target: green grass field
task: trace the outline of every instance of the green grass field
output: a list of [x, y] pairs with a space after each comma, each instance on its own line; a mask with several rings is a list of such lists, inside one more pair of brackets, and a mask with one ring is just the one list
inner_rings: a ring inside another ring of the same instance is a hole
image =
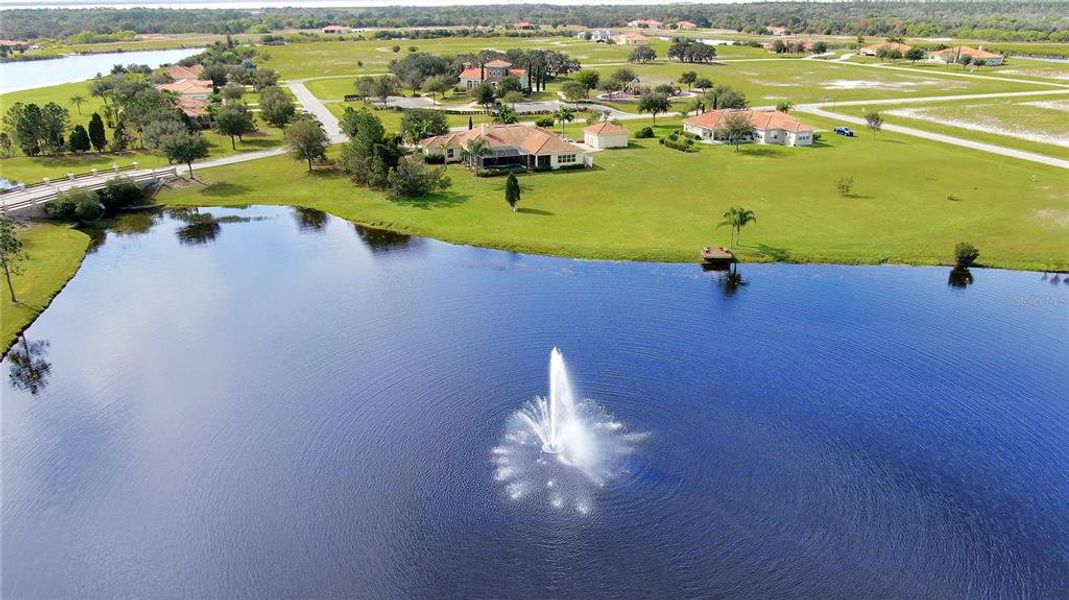
[[843, 106], [833, 110], [838, 113], [862, 117], [868, 112], [879, 111], [886, 123], [903, 125], [927, 131], [959, 137], [1061, 158], [1069, 159], [1069, 148], [1064, 144], [1069, 138], [1069, 96], [1056, 96], [1052, 95], [1023, 99], [964, 100], [906, 105], [887, 105]]
[[5, 353], [17, 336], [45, 307], [77, 270], [89, 245], [90, 238], [85, 234], [67, 226], [47, 223], [36, 223], [18, 233], [28, 259], [20, 265], [23, 272], [12, 279], [20, 303], [12, 303], [5, 281], [0, 292], [0, 345]]
[[849, 59], [850, 63], [873, 65], [881, 65], [885, 67], [892, 67], [896, 70], [904, 69], [933, 75], [954, 76], [962, 74], [1008, 79], [1020, 79], [1069, 87], [1069, 63], [1061, 63], [1050, 61], [1013, 57], [1008, 57], [1004, 65], [964, 68], [960, 65], [953, 65], [924, 61], [913, 63], [902, 60], [891, 62], [886, 62], [874, 57], [854, 56]]
[[[885, 132], [851, 139], [825, 134], [816, 148], [746, 146], [739, 153], [726, 146], [709, 146], [694, 154], [677, 153], [650, 140], [635, 141], [630, 148], [596, 154], [596, 169], [522, 175], [524, 213], [510, 213], [503, 199], [504, 178], [475, 178], [459, 167], [449, 167], [454, 185], [450, 191], [421, 201], [402, 200], [356, 186], [328, 168], [306, 176], [300, 165], [281, 157], [203, 172], [204, 183], [162, 193], [159, 200], [176, 205], [292, 204], [318, 208], [361, 223], [468, 244], [579, 257], [682, 261], [694, 260], [699, 247], [727, 242], [727, 230], [717, 228], [722, 211], [737, 203], [757, 211], [758, 223], [744, 231], [740, 253], [745, 260], [786, 260], [804, 262], [947, 264], [955, 243], [966, 239], [980, 246], [984, 265], [1039, 270], [1069, 263], [1069, 200], [1065, 195], [1066, 176], [1062, 170]], [[854, 194], [844, 198], [834, 190], [837, 179], [846, 175], [855, 178]], [[672, 127], [661, 119], [661, 136]]]

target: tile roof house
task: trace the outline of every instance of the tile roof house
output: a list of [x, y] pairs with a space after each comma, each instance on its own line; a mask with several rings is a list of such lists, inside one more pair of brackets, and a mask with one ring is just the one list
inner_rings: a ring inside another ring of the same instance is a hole
[[567, 142], [558, 135], [542, 128], [518, 124], [496, 125], [483, 125], [470, 130], [425, 138], [418, 143], [424, 155], [435, 157], [440, 156], [448, 163], [461, 161], [464, 148], [476, 140], [481, 140], [485, 146], [484, 155], [473, 157], [476, 167], [481, 169], [498, 168], [523, 168], [531, 170], [547, 170], [579, 165], [591, 165], [592, 161], [582, 148]]
[[649, 38], [641, 33], [633, 32], [626, 32], [613, 37], [613, 41], [617, 44], [622, 45], [627, 45], [644, 44], [649, 43]]
[[696, 116], [683, 120], [684, 131], [698, 136], [705, 142], [728, 141], [723, 131], [727, 117], [734, 114], [744, 115], [755, 130], [754, 136], [747, 140], [765, 144], [775, 144], [791, 146], [808, 146], [813, 144], [815, 128], [804, 124], [786, 113], [775, 111], [722, 109], [708, 111]]
[[958, 62], [960, 56], [971, 56], [973, 64], [978, 64], [982, 63], [989, 66], [995, 66], [1003, 64], [1004, 60], [1004, 56], [986, 51], [981, 47], [977, 49], [965, 46], [958, 46], [930, 53], [931, 58], [936, 61], [947, 63], [954, 63]]
[[858, 54], [868, 56], [876, 56], [880, 49], [886, 47], [897, 50], [904, 55], [908, 51], [913, 47], [906, 44], [895, 42], [886, 42], [862, 47], [858, 52]]
[[464, 63], [464, 70], [459, 74], [460, 86], [465, 89], [471, 89], [483, 82], [487, 82], [494, 86], [503, 78], [510, 75], [519, 78], [522, 84], [527, 87], [527, 71], [523, 69], [512, 69], [512, 63], [501, 59], [496, 59], [477, 67], [469, 62]]
[[584, 143], [594, 149], [601, 149], [623, 147], [628, 147], [629, 130], [625, 127], [608, 121], [604, 121], [587, 127], [583, 130], [584, 134]]
[[697, 29], [698, 25], [696, 23], [689, 21], [684, 20], [678, 21], [674, 24], [675, 29], [680, 30], [690, 30]]
[[171, 92], [183, 97], [190, 97], [195, 99], [206, 100], [213, 91], [213, 84], [211, 80], [183, 79], [171, 83], [155, 85], [158, 90]]
[[165, 67], [165, 71], [174, 81], [178, 81], [188, 79], [194, 80], [200, 78], [204, 70], [204, 66], [200, 64], [192, 65], [188, 67], [175, 64]]

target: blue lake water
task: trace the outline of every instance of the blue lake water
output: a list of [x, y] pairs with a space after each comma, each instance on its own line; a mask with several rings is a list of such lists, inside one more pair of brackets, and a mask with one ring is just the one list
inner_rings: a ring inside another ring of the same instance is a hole
[[[120, 234], [111, 232], [2, 364], [3, 597], [9, 598], [921, 598], [1069, 597], [1069, 284], [1041, 273], [978, 270], [949, 286], [946, 268], [741, 265], [742, 286], [692, 265], [578, 261], [465, 247], [369, 230], [310, 211], [257, 207], [139, 218]], [[547, 388], [547, 357], [553, 345], [563, 350], [581, 396], [596, 400], [614, 419], [647, 436], [626, 459], [623, 475], [595, 490], [584, 512], [511, 495], [495, 478], [494, 454], [514, 410]]]
[[108, 74], [114, 65], [146, 64], [153, 68], [166, 64], [170, 64], [201, 52], [204, 48], [185, 48], [179, 49], [72, 55], [53, 59], [33, 61], [19, 61], [0, 63], [0, 93], [5, 93], [92, 79], [99, 73]]

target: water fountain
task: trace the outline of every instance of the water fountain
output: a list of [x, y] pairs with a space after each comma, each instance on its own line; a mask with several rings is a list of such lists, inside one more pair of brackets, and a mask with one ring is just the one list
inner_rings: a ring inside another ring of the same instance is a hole
[[493, 460], [496, 465], [495, 479], [503, 484], [512, 500], [546, 496], [551, 507], [560, 508], [570, 505], [583, 514], [592, 510], [594, 492], [619, 476], [626, 474], [625, 457], [632, 453], [635, 445], [646, 434], [628, 432], [623, 424], [613, 419], [600, 405], [589, 399], [578, 400], [562, 354], [555, 346], [550, 354], [549, 395], [537, 397], [511, 416], [503, 442], [493, 449]]

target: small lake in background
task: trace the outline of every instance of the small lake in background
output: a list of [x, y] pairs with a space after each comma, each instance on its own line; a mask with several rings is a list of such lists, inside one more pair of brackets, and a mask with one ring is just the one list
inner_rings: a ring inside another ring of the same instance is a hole
[[153, 68], [177, 62], [182, 59], [200, 53], [204, 48], [185, 48], [179, 49], [123, 52], [77, 55], [72, 55], [53, 59], [29, 61], [16, 61], [0, 63], [0, 93], [5, 93], [92, 79], [99, 73], [108, 74], [114, 65], [145, 64]]
[[[17, 598], [694, 598], [1065, 598], [1069, 594], [1069, 285], [1058, 275], [981, 269], [952, 275], [949, 268], [741, 265], [736, 276], [702, 272], [698, 265], [581, 261], [466, 247], [355, 226], [315, 211], [254, 207], [132, 215], [88, 256], [78, 273], [2, 362], [3, 597]], [[622, 427], [644, 434], [617, 477], [596, 490], [583, 510], [513, 496], [501, 483], [494, 459], [511, 414], [547, 387], [547, 359], [553, 345], [563, 351], [580, 396], [596, 400]]]

